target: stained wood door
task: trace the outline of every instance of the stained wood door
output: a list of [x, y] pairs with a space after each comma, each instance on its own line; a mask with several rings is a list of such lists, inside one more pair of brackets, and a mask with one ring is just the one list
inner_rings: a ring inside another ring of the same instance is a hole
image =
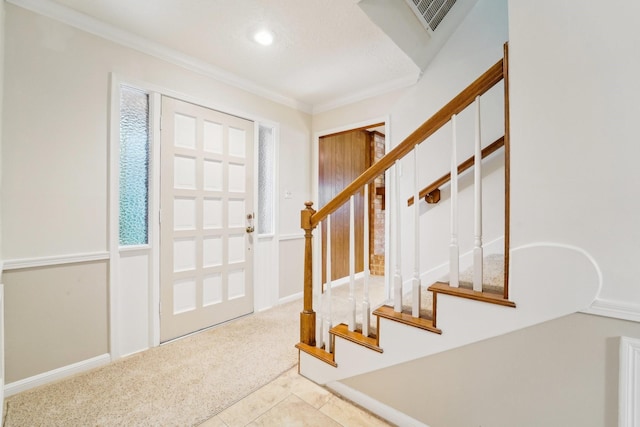
[[251, 231], [253, 212], [253, 122], [168, 97], [163, 97], [162, 104], [161, 157], [162, 176], [161, 181], [161, 341], [165, 341], [253, 312], [253, 287], [252, 254], [253, 238]]
[[[319, 205], [323, 206], [368, 168], [371, 163], [371, 141], [369, 132], [361, 129], [322, 137], [319, 142]], [[349, 276], [349, 230], [350, 212], [348, 202], [331, 215], [332, 269], [332, 280]], [[364, 268], [363, 255], [364, 215], [364, 192], [360, 191], [355, 198], [355, 272], [361, 272]], [[323, 284], [326, 280], [326, 224], [322, 224], [322, 270]]]

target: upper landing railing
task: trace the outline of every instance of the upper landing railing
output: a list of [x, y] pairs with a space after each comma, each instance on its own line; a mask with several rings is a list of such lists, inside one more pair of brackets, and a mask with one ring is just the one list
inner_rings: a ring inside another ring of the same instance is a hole
[[[499, 82], [506, 76], [507, 50], [505, 44], [505, 57], [491, 67], [407, 137], [398, 145], [359, 176], [323, 207], [317, 211], [312, 208], [313, 202], [305, 202], [306, 208], [301, 211], [301, 226], [305, 231], [304, 280], [304, 303], [303, 310], [300, 315], [300, 339], [301, 343], [313, 346], [316, 342], [316, 314], [313, 307], [313, 265], [312, 242], [313, 230], [325, 219], [349, 200], [366, 185], [393, 166], [396, 162], [411, 152], [419, 144], [431, 136]], [[508, 134], [505, 128], [505, 139], [508, 139]], [[508, 238], [505, 234], [505, 244], [508, 244]], [[505, 114], [508, 114], [508, 104], [506, 108]], [[507, 120], [504, 126], [509, 126]]]

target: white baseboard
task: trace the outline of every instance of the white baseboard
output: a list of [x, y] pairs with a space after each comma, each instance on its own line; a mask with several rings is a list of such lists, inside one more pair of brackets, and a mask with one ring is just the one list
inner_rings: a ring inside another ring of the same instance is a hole
[[631, 321], [640, 322], [640, 305], [626, 302], [596, 298], [594, 302], [587, 308], [581, 311], [585, 313]]
[[14, 382], [5, 385], [4, 389], [5, 397], [7, 397], [32, 388], [42, 385], [79, 373], [108, 364], [111, 360], [110, 354], [104, 354], [99, 356], [56, 369], [40, 374]]
[[386, 420], [397, 425], [407, 427], [429, 427], [429, 426], [385, 404], [380, 402], [361, 392], [353, 389], [340, 382], [337, 381], [326, 384], [326, 387], [334, 391], [338, 394]]
[[293, 294], [283, 298], [278, 299], [278, 305], [284, 304], [293, 301], [298, 300], [303, 298], [303, 292], [298, 292], [300, 293]]

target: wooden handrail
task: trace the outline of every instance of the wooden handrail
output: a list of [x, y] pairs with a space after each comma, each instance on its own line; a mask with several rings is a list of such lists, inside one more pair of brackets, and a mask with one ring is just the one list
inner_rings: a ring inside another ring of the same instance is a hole
[[473, 82], [393, 149], [359, 176], [330, 201], [311, 216], [309, 225], [314, 228], [323, 220], [345, 203], [350, 197], [361, 189], [366, 184], [372, 181], [392, 166], [396, 160], [401, 159], [417, 145], [432, 135], [449, 121], [454, 114], [458, 114], [471, 104], [476, 97], [485, 93], [503, 79], [503, 59], [501, 59]]
[[447, 123], [454, 114], [458, 114], [470, 105], [477, 97], [482, 95], [503, 79], [505, 74], [505, 60], [501, 59], [473, 82], [407, 137], [397, 146], [365, 171], [323, 207], [316, 212], [313, 208], [313, 203], [309, 201], [305, 203], [306, 208], [301, 211], [301, 227], [305, 232], [304, 273], [304, 282], [303, 286], [304, 302], [303, 310], [300, 314], [300, 342], [305, 346], [315, 346], [315, 322], [316, 318], [312, 303], [313, 288], [312, 253], [312, 235], [313, 231], [319, 223], [345, 203], [349, 198], [392, 166], [395, 162], [403, 157]]
[[[451, 173], [447, 173], [430, 184], [420, 191], [419, 198], [421, 199], [450, 181], [451, 177]], [[492, 154], [504, 145], [504, 135], [493, 142], [493, 143], [482, 149], [482, 159]], [[474, 160], [475, 156], [472, 156], [458, 165], [457, 173], [459, 175], [474, 165]], [[408, 207], [414, 204], [414, 198], [412, 195], [408, 200]]]

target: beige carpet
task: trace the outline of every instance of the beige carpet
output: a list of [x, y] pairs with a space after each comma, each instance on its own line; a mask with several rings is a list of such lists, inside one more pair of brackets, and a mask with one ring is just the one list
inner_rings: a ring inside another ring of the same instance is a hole
[[297, 351], [294, 346], [299, 340], [299, 313], [302, 308], [302, 301], [294, 301], [266, 311], [238, 319], [223, 326], [211, 329], [135, 355], [89, 372], [9, 397], [5, 402], [5, 426], [190, 426], [199, 424], [277, 377], [297, 363]]
[[[348, 299], [349, 291], [349, 284], [347, 283], [332, 288], [332, 296], [331, 300], [332, 312], [332, 323], [335, 325], [341, 323], [348, 324], [349, 314], [351, 312]], [[376, 308], [385, 303], [384, 276], [375, 276], [371, 275], [369, 283], [369, 295], [370, 313], [372, 313]], [[354, 294], [356, 302], [356, 329], [361, 330], [362, 320], [362, 305], [364, 298], [364, 279], [360, 278], [355, 280], [355, 290]], [[370, 321], [371, 333], [375, 333], [376, 317], [370, 314]]]
[[[483, 262], [483, 292], [502, 293], [504, 289], [504, 255], [500, 254], [491, 254], [484, 257]], [[421, 286], [420, 314], [420, 318], [433, 319], [433, 294], [427, 290], [429, 285], [425, 286]], [[473, 265], [461, 271], [459, 277], [459, 284], [460, 288], [473, 289]], [[412, 313], [412, 290], [409, 290], [403, 297], [402, 311], [408, 313]], [[439, 280], [443, 282], [449, 282], [449, 274]]]

